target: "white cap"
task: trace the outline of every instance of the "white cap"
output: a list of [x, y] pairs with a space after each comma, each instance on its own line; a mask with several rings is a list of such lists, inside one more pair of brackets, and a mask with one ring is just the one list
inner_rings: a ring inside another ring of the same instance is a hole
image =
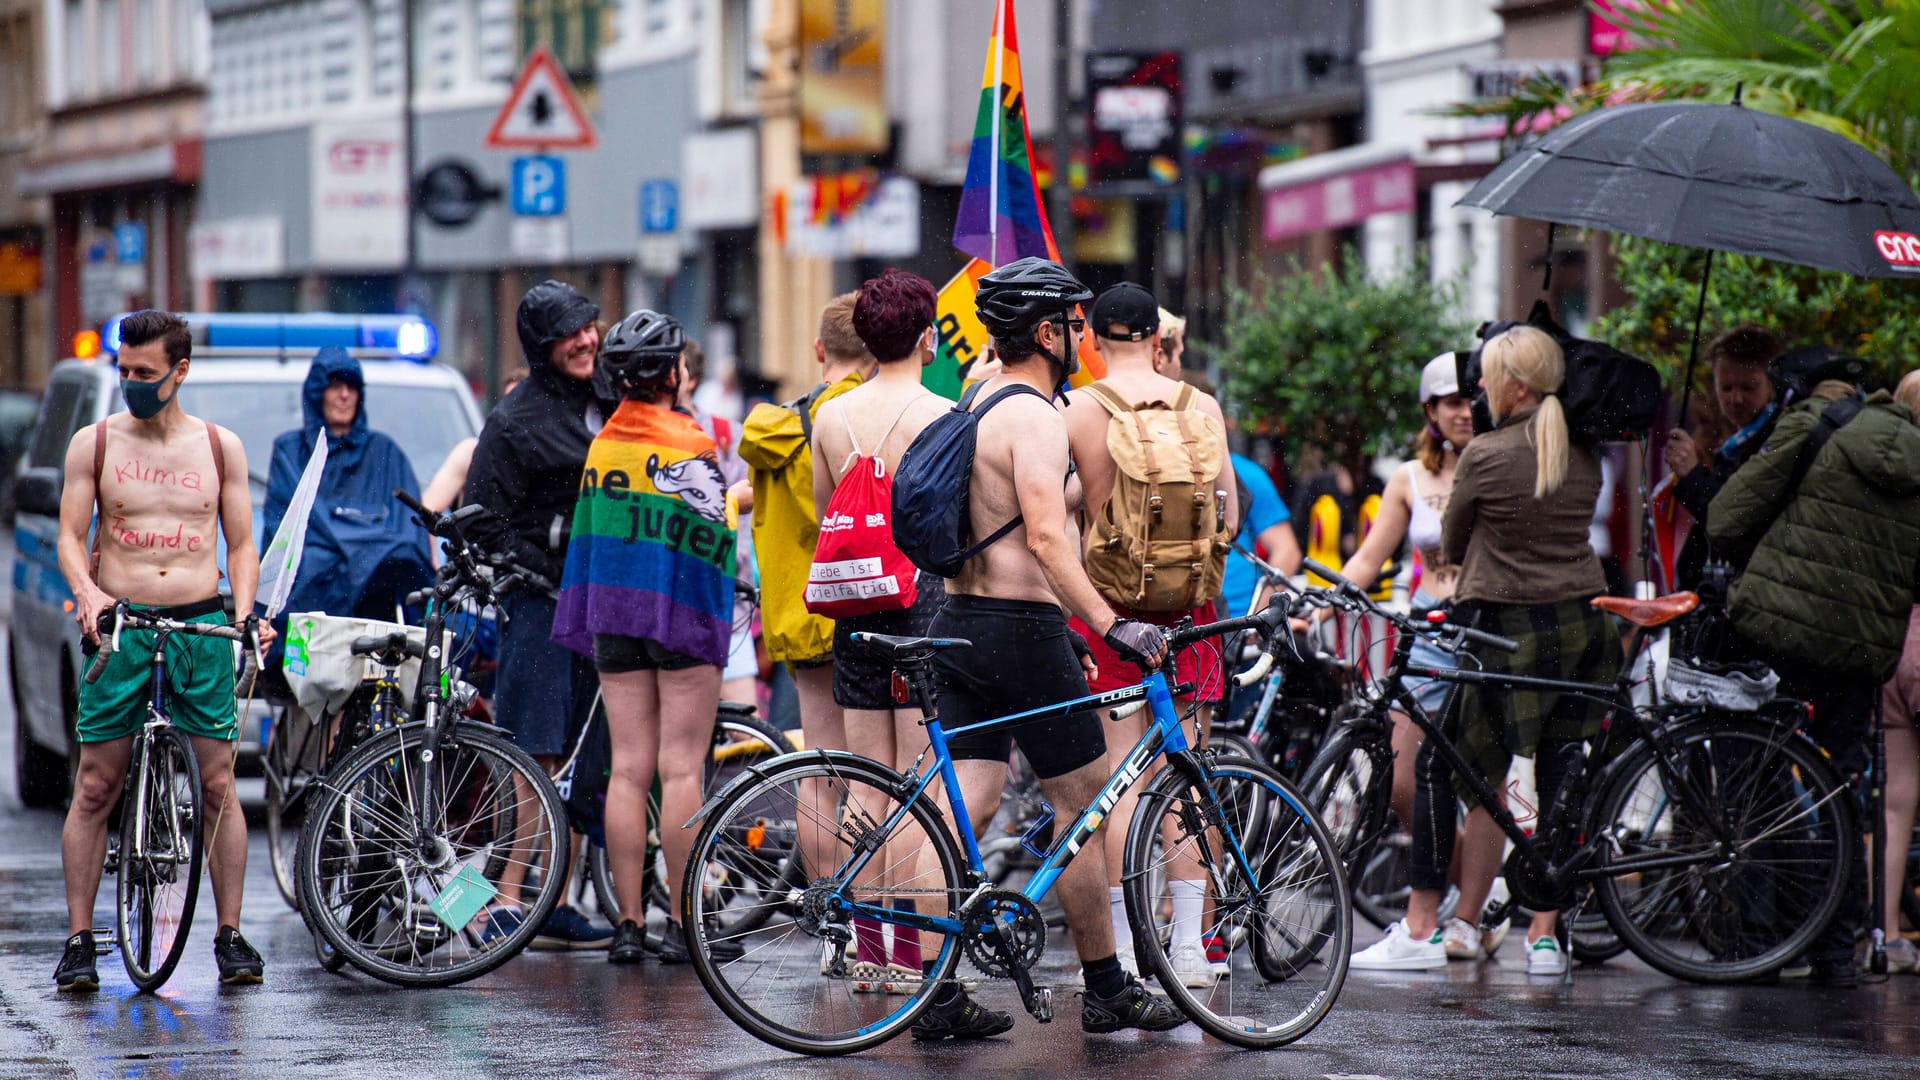
[[1444, 352], [1428, 362], [1423, 371], [1420, 382], [1420, 399], [1422, 403], [1459, 393], [1457, 364], [1454, 352]]

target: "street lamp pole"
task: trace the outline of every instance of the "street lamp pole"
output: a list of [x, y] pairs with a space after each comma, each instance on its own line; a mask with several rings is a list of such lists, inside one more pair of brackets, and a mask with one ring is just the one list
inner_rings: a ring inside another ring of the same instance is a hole
[[1053, 178], [1048, 193], [1050, 225], [1064, 264], [1071, 261], [1074, 224], [1071, 211], [1070, 157], [1072, 134], [1070, 98], [1072, 82], [1072, 35], [1075, 0], [1055, 0], [1055, 21], [1053, 137]]
[[405, 223], [399, 299], [402, 305], [414, 302], [417, 289], [417, 220], [415, 182], [416, 169], [413, 46], [415, 31], [415, 0], [401, 0], [401, 56], [400, 65], [403, 174], [404, 178], [403, 193], [405, 212]]

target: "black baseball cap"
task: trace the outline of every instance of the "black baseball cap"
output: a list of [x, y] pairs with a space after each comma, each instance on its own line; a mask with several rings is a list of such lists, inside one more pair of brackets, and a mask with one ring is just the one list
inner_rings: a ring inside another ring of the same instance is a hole
[[[1121, 341], [1144, 341], [1159, 328], [1159, 306], [1153, 295], [1141, 285], [1123, 281], [1107, 289], [1095, 300], [1089, 320], [1095, 333], [1102, 338]], [[1128, 332], [1116, 334], [1109, 331], [1113, 324], [1125, 326]]]

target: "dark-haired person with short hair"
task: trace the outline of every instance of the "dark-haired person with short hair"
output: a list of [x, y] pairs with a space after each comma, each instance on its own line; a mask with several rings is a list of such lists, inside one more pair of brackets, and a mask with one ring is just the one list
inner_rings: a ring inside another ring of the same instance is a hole
[[[826, 514], [836, 487], [861, 458], [872, 457], [890, 474], [916, 437], [951, 405], [921, 383], [922, 369], [933, 360], [936, 293], [931, 283], [917, 275], [891, 269], [860, 287], [852, 312], [853, 328], [878, 364], [872, 379], [823, 405], [816, 416], [812, 439], [813, 493], [817, 516]], [[848, 616], [835, 620], [833, 637], [834, 701], [843, 711], [847, 743], [864, 755], [904, 770], [927, 742], [919, 732], [919, 709], [895, 706], [891, 685], [893, 665], [890, 651], [853, 643], [851, 635], [862, 632], [902, 636], [924, 636], [945, 597], [943, 579], [920, 571], [912, 607]], [[880, 922], [855, 918], [856, 955], [851, 974], [855, 990], [882, 990], [885, 982], [918, 984], [923, 963], [914, 934], [897, 929], [889, 952]], [[899, 900], [897, 906], [911, 907], [913, 900]]]
[[1712, 553], [1706, 526], [1709, 505], [1735, 471], [1767, 443], [1777, 418], [1776, 388], [1769, 368], [1780, 359], [1785, 347], [1778, 337], [1755, 324], [1741, 324], [1714, 337], [1704, 353], [1710, 366], [1714, 402], [1729, 431], [1703, 458], [1703, 447], [1689, 432], [1677, 429], [1669, 434], [1664, 457], [1673, 474], [1673, 496], [1694, 518], [1675, 564], [1674, 588], [1687, 591], [1697, 587]]
[[[1118, 616], [1088, 577], [1071, 512], [1084, 508], [1082, 481], [1073, 470], [1067, 422], [1054, 402], [1079, 366], [1077, 347], [1086, 325], [1076, 312], [1093, 294], [1060, 264], [1029, 256], [998, 268], [980, 279], [975, 306], [1002, 367], [962, 401], [978, 418], [976, 451], [969, 478], [969, 536], [987, 537], [1016, 517], [1020, 523], [973, 557], [949, 583], [949, 600], [930, 628], [933, 635], [967, 639], [972, 648], [938, 652], [933, 662], [939, 714], [948, 730], [1088, 695], [1088, 678], [1099, 673], [1062, 611], [1063, 605], [1119, 653], [1156, 666], [1165, 656], [1166, 642], [1158, 628]], [[953, 765], [976, 831], [983, 831], [1000, 800], [1013, 743], [1020, 745], [1051, 805], [1071, 809], [1090, 805], [1109, 779], [1104, 722], [1096, 709], [1002, 731], [952, 738]], [[1182, 1013], [1149, 992], [1118, 955], [1108, 910], [1106, 849], [1090, 843], [1063, 870], [1056, 887], [1084, 973], [1083, 1031], [1168, 1030], [1186, 1022]], [[1012, 1028], [1012, 1016], [973, 1002], [961, 986], [944, 987], [912, 1031], [922, 1041], [989, 1038]]]
[[[74, 597], [75, 618], [88, 642], [97, 642], [99, 616], [125, 597], [134, 609], [184, 621], [227, 624], [216, 551], [224, 537], [235, 612], [251, 613], [259, 579], [245, 447], [235, 434], [182, 411], [177, 393], [190, 372], [191, 334], [186, 322], [166, 312], [143, 310], [123, 318], [118, 366], [127, 410], [75, 432], [65, 458], [58, 552], [60, 566]], [[70, 934], [55, 979], [61, 993], [97, 990], [93, 910], [106, 852], [108, 819], [123, 788], [135, 732], [145, 720], [152, 641], [149, 631], [130, 631], [98, 681], [80, 684], [78, 717], [79, 769], [62, 839]], [[174, 724], [189, 736], [200, 767], [207, 847], [218, 928], [213, 951], [223, 984], [259, 983], [263, 959], [238, 933], [247, 848], [247, 827], [233, 788], [236, 726], [232, 645], [220, 638], [176, 636], [169, 639], [170, 705]], [[88, 543], [97, 508], [100, 512], [97, 545]]]

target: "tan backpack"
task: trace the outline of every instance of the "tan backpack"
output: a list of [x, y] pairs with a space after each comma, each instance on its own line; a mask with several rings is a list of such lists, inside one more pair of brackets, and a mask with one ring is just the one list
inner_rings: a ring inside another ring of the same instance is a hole
[[1182, 384], [1171, 406], [1161, 401], [1130, 405], [1098, 381], [1086, 389], [1110, 414], [1106, 445], [1117, 466], [1112, 493], [1095, 521], [1085, 567], [1092, 582], [1111, 601], [1136, 610], [1172, 612], [1195, 609], [1219, 594], [1226, 553], [1232, 542], [1225, 523], [1226, 438], [1220, 421], [1193, 406], [1194, 388]]

